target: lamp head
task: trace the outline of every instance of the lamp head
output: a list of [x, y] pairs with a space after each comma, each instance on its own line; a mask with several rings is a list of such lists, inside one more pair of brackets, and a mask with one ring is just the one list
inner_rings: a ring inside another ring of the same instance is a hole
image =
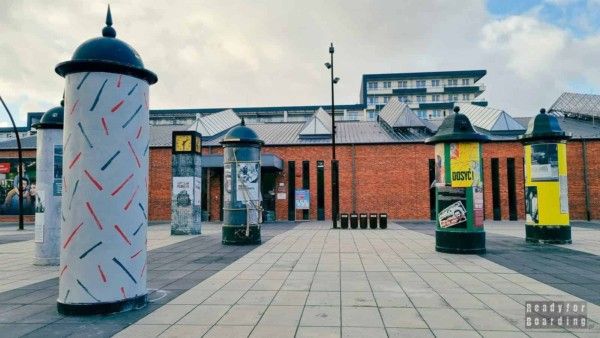
[[325, 65], [327, 69], [331, 69], [332, 65], [328, 62], [327, 62], [323, 65]]
[[336, 77], [333, 79], [333, 83], [336, 84], [339, 82], [340, 78], [338, 77]]

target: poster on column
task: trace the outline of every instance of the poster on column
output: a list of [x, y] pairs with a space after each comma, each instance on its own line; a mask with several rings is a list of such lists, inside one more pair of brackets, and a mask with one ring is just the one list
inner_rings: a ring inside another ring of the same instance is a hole
[[200, 206], [201, 204], [201, 186], [202, 182], [201, 177], [195, 177], [194, 180], [194, 205], [196, 206]]
[[259, 162], [237, 162], [237, 202], [255, 201], [259, 201], [259, 188], [258, 184], [260, 176], [260, 167]]
[[439, 211], [438, 218], [439, 224], [441, 228], [466, 228], [467, 224], [466, 195], [466, 188], [438, 187], [438, 202], [440, 213]]
[[445, 157], [445, 143], [439, 143], [435, 145], [435, 186], [445, 186], [445, 163], [444, 165]]
[[481, 169], [480, 160], [479, 143], [473, 142], [467, 143], [450, 143], [450, 154], [451, 182], [451, 187], [464, 187], [481, 186]]
[[526, 188], [525, 195], [526, 209], [526, 223], [530, 224], [532, 223], [536, 224], [539, 223], [538, 204], [538, 192], [536, 186], [530, 186]]
[[473, 211], [474, 215], [474, 226], [479, 228], [483, 227], [484, 219], [484, 202], [483, 191], [482, 187], [473, 187], [473, 191], [474, 209]]
[[531, 146], [531, 181], [558, 181], [558, 149], [557, 144], [535, 144]]
[[63, 149], [63, 145], [54, 145], [54, 164], [53, 187], [53, 196], [62, 196], [62, 169]]
[[567, 176], [563, 175], [561, 175], [560, 177], [559, 175], [560, 201], [560, 212], [564, 214], [568, 213], [569, 211], [568, 198], [568, 185]]
[[231, 163], [225, 163], [224, 166], [224, 182], [223, 197], [223, 201], [226, 202], [230, 202], [231, 200], [232, 185], [231, 168]]
[[34, 235], [34, 243], [43, 243], [44, 239], [43, 233], [44, 235], [45, 211], [45, 206], [43, 205], [44, 197], [45, 196], [44, 191], [37, 191], [36, 199], [35, 212]]
[[183, 207], [190, 206], [192, 201], [193, 193], [193, 185], [194, 177], [173, 177], [173, 197], [176, 207]]

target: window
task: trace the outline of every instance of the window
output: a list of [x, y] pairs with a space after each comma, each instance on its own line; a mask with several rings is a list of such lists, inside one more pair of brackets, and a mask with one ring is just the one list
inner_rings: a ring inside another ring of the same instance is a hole
[[368, 119], [371, 121], [375, 120], [377, 115], [376, 112], [372, 111], [368, 113]]
[[459, 96], [457, 95], [459, 94], [449, 94], [448, 97], [448, 101], [454, 102], [458, 101]]
[[425, 110], [417, 110], [417, 114], [419, 118], [424, 119], [428, 118], [427, 117], [427, 111]]
[[458, 84], [458, 80], [456, 79], [449, 79], [448, 82], [448, 86], [457, 86]]
[[470, 85], [470, 79], [462, 79], [462, 85]]
[[441, 110], [433, 110], [432, 113], [433, 118], [438, 118], [442, 117], [442, 115]]
[[464, 101], [466, 101], [470, 100], [470, 94], [463, 94], [462, 96]]
[[440, 86], [440, 80], [436, 79], [437, 80], [431, 80], [431, 86], [436, 87]]
[[378, 87], [378, 82], [368, 82], [368, 89], [377, 89]]
[[387, 104], [389, 101], [389, 96], [385, 96], [384, 98], [383, 96], [383, 102]]
[[370, 96], [368, 97], [367, 98], [367, 103], [370, 104], [374, 104], [374, 97]]
[[407, 88], [408, 86], [408, 81], [404, 80], [400, 81], [398, 81], [398, 88]]
[[391, 88], [391, 81], [384, 81], [383, 84], [383, 88]]
[[440, 101], [440, 96], [442, 96], [438, 94], [434, 94], [433, 96], [432, 94], [432, 102], [436, 102]]
[[416, 80], [416, 87], [426, 87], [426, 81], [424, 80]]
[[417, 95], [417, 102], [425, 102], [426, 100], [426, 96], [424, 95]]
[[400, 102], [410, 102], [410, 101], [407, 96], [400, 96], [399, 98]]

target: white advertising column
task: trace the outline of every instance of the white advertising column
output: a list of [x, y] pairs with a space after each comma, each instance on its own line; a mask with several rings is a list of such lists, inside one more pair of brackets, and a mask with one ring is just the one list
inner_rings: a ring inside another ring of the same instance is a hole
[[61, 231], [58, 311], [65, 314], [88, 314], [118, 312], [143, 307], [146, 303], [146, 255], [148, 208], [149, 106], [149, 85], [157, 81], [156, 74], [144, 69], [140, 57], [130, 46], [116, 38], [109, 11], [102, 37], [89, 40], [77, 49], [72, 60], [59, 64], [55, 71], [66, 78], [65, 101], [63, 175], [64, 175]]
[[63, 101], [60, 107], [50, 109], [44, 114], [38, 124], [34, 126], [37, 130], [36, 171], [36, 180], [35, 227], [34, 235], [35, 249], [34, 265], [59, 265], [60, 251], [60, 224], [62, 184], [63, 126]]

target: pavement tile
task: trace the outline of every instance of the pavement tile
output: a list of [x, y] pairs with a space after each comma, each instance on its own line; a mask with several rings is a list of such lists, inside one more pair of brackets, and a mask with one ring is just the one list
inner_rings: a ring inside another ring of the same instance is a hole
[[248, 337], [250, 333], [254, 326], [222, 326], [216, 325], [211, 328], [202, 338], [244, 338]]
[[[159, 337], [164, 338], [194, 337], [201, 337], [205, 333], [211, 328], [210, 326], [188, 325], [183, 325], [177, 324], [171, 326], [159, 335]], [[138, 336], [132, 336], [135, 337], [147, 337], [150, 335], [140, 335]]]
[[504, 318], [495, 312], [491, 310], [483, 309], [457, 309], [458, 313], [472, 326], [477, 330], [508, 331], [516, 331], [519, 329], [514, 326], [508, 321]]
[[233, 305], [229, 310], [219, 321], [216, 325], [235, 325], [240, 326], [255, 325], [259, 321], [266, 309], [266, 305]]
[[269, 306], [266, 310], [261, 319], [258, 325], [273, 326], [292, 326], [296, 327], [300, 321], [303, 309], [303, 306]]
[[381, 307], [413, 307], [412, 303], [408, 297], [404, 292], [374, 292], [374, 296], [378, 306]]
[[297, 331], [296, 338], [313, 338], [317, 337], [322, 338], [336, 338], [341, 337], [340, 327], [312, 327], [300, 326]]
[[383, 323], [378, 308], [374, 307], [359, 307], [343, 306], [341, 310], [342, 312], [342, 327], [383, 327]]
[[300, 326], [340, 326], [340, 308], [333, 306], [306, 306], [302, 315]]
[[184, 317], [179, 320], [176, 324], [191, 325], [213, 325], [229, 310], [230, 306], [228, 305], [209, 305], [203, 304], [198, 306], [192, 310]]
[[362, 338], [366, 337], [373, 338], [387, 338], [388, 336], [385, 329], [382, 327], [342, 327], [342, 337], [358, 338]]
[[307, 300], [306, 305], [326, 305], [333, 306], [341, 304], [341, 296], [340, 292], [318, 291], [310, 291]]
[[305, 305], [308, 295], [309, 291], [286, 291], [280, 290], [277, 294], [273, 300], [271, 305]]
[[472, 330], [472, 327], [453, 309], [447, 309], [419, 308], [418, 310], [420, 314], [426, 322], [431, 329], [463, 329]]
[[169, 324], [134, 324], [121, 331], [112, 337], [117, 338], [142, 337], [155, 337], [160, 335], [164, 331], [169, 328]]
[[293, 338], [296, 332], [297, 326], [276, 326], [258, 325], [254, 327], [250, 337], [255, 338], [263, 338], [267, 337], [276, 338], [274, 337], [281, 338]]
[[400, 328], [396, 328], [388, 327], [386, 328], [389, 338], [425, 338], [434, 337], [433, 333], [428, 329], [418, 329]]
[[141, 324], [173, 324], [183, 317], [195, 307], [194, 305], [174, 305], [168, 304], [161, 307], [153, 312], [149, 315], [141, 319], [138, 323]]
[[277, 291], [264, 291], [250, 290], [243, 295], [237, 302], [237, 304], [256, 305], [266, 305], [270, 304], [272, 300], [277, 293]]
[[427, 324], [425, 322], [419, 314], [416, 309], [412, 308], [380, 308], [381, 315], [383, 319], [385, 327], [415, 328], [427, 328]]
[[468, 338], [475, 337], [480, 338], [481, 336], [480, 334], [475, 331], [463, 330], [433, 330], [433, 332], [436, 337], [461, 338]]

